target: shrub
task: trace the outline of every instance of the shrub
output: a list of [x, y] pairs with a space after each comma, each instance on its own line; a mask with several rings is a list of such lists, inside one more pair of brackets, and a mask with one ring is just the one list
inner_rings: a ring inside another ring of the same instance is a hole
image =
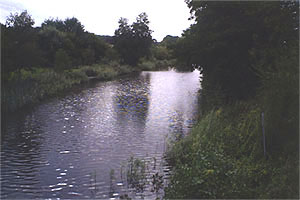
[[60, 70], [68, 69], [71, 65], [71, 60], [69, 56], [63, 49], [59, 49], [55, 54], [55, 69], [59, 71]]
[[154, 62], [149, 60], [143, 59], [141, 59], [139, 64], [138, 65], [139, 68], [144, 71], [150, 71], [155, 69], [155, 67], [156, 67]]
[[291, 153], [298, 149], [299, 133], [299, 72], [298, 53], [298, 49], [293, 49], [284, 56], [282, 56], [275, 61], [274, 67], [265, 71], [261, 72], [262, 88], [261, 87], [259, 97], [261, 102], [262, 108], [265, 114], [265, 119], [268, 149], [275, 154], [284, 151]]
[[260, 117], [261, 111], [257, 106], [252, 106], [248, 103], [238, 103], [233, 106], [224, 107], [210, 112], [201, 119], [188, 136], [175, 143], [168, 152], [167, 156], [173, 171], [169, 186], [166, 190], [166, 198], [186, 198], [190, 199], [211, 198], [299, 198], [299, 189], [298, 174], [298, 157], [290, 155], [288, 159], [285, 155], [270, 156], [269, 159], [264, 158], [262, 140], [262, 130]]

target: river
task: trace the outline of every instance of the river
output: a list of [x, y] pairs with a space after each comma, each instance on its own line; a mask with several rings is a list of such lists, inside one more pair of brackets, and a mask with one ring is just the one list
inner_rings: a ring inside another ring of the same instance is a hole
[[[14, 113], [6, 119], [2, 125], [1, 142], [1, 198], [17, 199], [42, 198], [68, 199], [73, 198], [114, 198], [127, 197], [154, 199], [158, 196], [163, 195], [163, 189], [155, 189], [155, 184], [160, 181], [162, 185], [166, 184], [170, 170], [164, 159], [164, 154], [166, 150], [169, 137], [175, 134], [186, 134], [194, 123], [197, 115], [198, 97], [198, 91], [200, 87], [199, 72], [179, 73], [171, 70], [159, 72], [143, 72], [134, 76], [121, 78], [106, 82], [99, 82], [88, 88], [83, 89], [79, 92], [71, 92], [62, 97], [52, 98], [28, 110]], [[157, 178], [153, 183], [155, 174]], [[142, 175], [137, 172], [146, 173]], [[138, 180], [138, 185], [134, 181]]]

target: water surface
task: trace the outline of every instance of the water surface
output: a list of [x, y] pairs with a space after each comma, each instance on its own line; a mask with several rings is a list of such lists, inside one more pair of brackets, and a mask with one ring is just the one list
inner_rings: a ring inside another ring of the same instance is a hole
[[172, 71], [164, 72], [143, 72], [137, 76], [124, 78], [107, 82], [101, 82], [90, 88], [85, 89], [79, 93], [75, 92], [59, 98], [55, 98], [43, 103], [28, 111], [15, 113], [7, 118], [2, 130], [1, 153], [1, 198], [27, 198], [117, 198], [123, 195], [135, 193], [138, 197], [155, 198], [156, 194], [151, 191], [151, 183], [142, 191], [131, 188], [123, 177], [128, 161], [131, 157], [141, 159], [146, 162], [149, 183], [153, 174], [158, 173], [167, 177], [169, 169], [164, 160], [163, 155], [166, 149], [166, 141], [168, 136], [177, 133], [186, 134], [194, 122], [197, 112], [198, 91], [200, 86], [198, 70], [191, 73], [179, 73]]

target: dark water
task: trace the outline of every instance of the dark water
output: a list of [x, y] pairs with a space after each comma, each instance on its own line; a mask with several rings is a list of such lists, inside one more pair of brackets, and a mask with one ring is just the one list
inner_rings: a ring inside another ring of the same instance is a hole
[[[14, 114], [7, 119], [3, 126], [1, 146], [1, 198], [27, 198], [68, 198], [119, 198], [127, 194], [132, 197], [150, 199], [164, 194], [162, 189], [154, 191], [153, 174], [164, 175], [163, 184], [167, 182], [169, 168], [163, 158], [168, 136], [177, 133], [187, 133], [193, 123], [197, 113], [197, 93], [200, 86], [198, 70], [191, 73], [177, 73], [173, 71], [167, 72], [144, 72], [137, 76], [108, 82], [97, 83], [94, 87], [85, 89], [79, 93], [72, 93], [60, 98], [53, 99], [42, 104], [29, 111]], [[143, 189], [138, 189], [128, 181], [128, 169], [133, 168], [129, 158], [138, 159], [144, 163], [145, 179]]]

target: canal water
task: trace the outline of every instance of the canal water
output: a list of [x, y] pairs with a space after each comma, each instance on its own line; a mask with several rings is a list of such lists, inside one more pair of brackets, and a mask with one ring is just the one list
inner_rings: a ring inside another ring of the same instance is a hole
[[1, 198], [16, 199], [42, 198], [65, 199], [76, 198], [80, 199], [107, 198], [115, 199], [127, 197], [153, 199], [163, 196], [163, 188], [167, 183], [170, 170], [164, 158], [170, 136], [187, 133], [195, 121], [197, 113], [198, 99], [198, 91], [200, 87], [199, 71], [180, 73], [173, 71], [163, 71], [161, 72], [143, 72], [137, 75], [106, 82], [100, 82], [79, 92], [69, 93], [63, 97], [54, 98], [23, 112], [15, 113], [8, 117], [2, 125], [1, 142]]

